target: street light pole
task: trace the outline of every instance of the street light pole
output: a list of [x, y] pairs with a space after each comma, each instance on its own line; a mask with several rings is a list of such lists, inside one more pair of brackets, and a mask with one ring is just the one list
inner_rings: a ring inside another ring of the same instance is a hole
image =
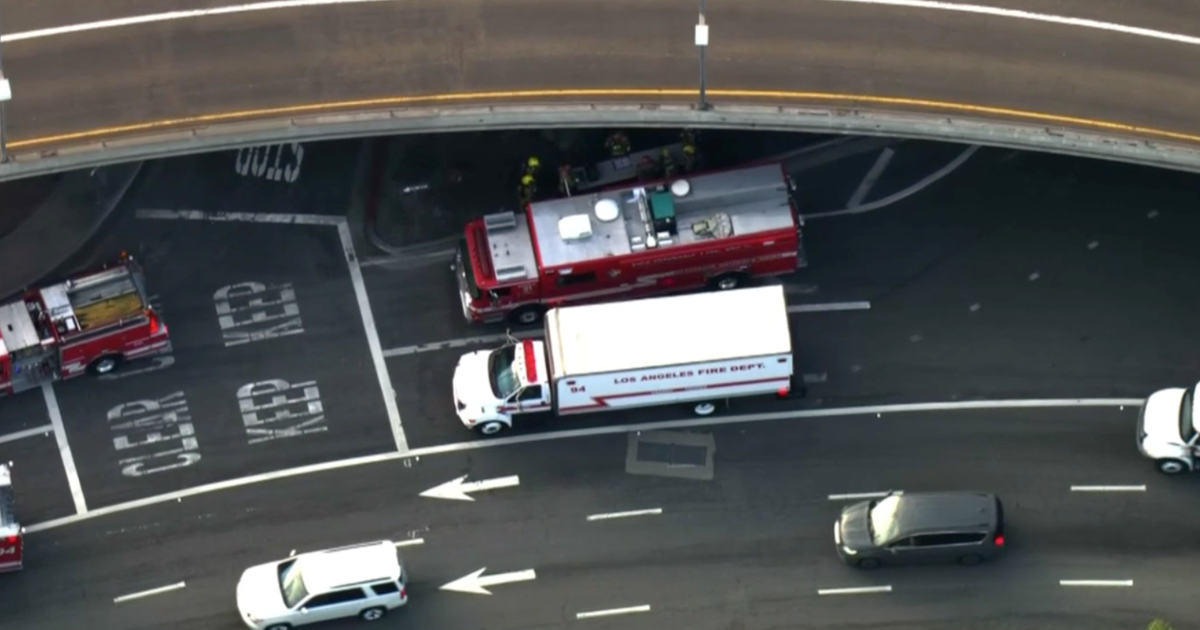
[[706, 99], [706, 50], [709, 38], [709, 30], [705, 18], [705, 14], [706, 0], [700, 0], [698, 22], [695, 28], [695, 43], [699, 50], [699, 108], [701, 111], [708, 110], [710, 107]]
[[[3, 68], [2, 51], [0, 51], [0, 164], [6, 163], [8, 159], [6, 147], [5, 110], [5, 103], [10, 100], [12, 96], [10, 83], [4, 76]], [[0, 34], [4, 31], [0, 28]], [[2, 44], [0, 44], [0, 49], [2, 49]]]

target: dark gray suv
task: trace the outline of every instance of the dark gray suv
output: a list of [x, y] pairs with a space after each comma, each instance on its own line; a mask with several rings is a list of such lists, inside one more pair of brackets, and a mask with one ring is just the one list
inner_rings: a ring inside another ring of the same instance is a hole
[[973, 565], [1001, 554], [1005, 546], [1003, 509], [1000, 499], [993, 494], [969, 492], [943, 492], [937, 493], [891, 494], [881, 499], [862, 502], [846, 507], [835, 525], [835, 543], [840, 558], [849, 565], [866, 569], [875, 568], [883, 564], [912, 564], [950, 562]]

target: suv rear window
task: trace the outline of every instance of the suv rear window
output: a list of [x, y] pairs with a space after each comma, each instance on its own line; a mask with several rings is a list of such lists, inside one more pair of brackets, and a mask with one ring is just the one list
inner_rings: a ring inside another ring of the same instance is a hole
[[384, 582], [386, 583], [374, 584], [370, 586], [375, 595], [380, 595], [380, 596], [399, 592], [399, 586], [393, 582]]

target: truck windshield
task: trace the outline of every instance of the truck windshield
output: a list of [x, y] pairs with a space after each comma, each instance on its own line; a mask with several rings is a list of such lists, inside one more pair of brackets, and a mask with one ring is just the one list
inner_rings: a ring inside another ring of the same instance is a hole
[[516, 346], [510, 346], [494, 351], [489, 358], [489, 370], [492, 389], [497, 398], [504, 399], [517, 390], [519, 384], [512, 368], [515, 357]]
[[1182, 406], [1180, 416], [1180, 435], [1185, 443], [1189, 443], [1197, 434], [1194, 423], [1194, 397], [1195, 387], [1187, 389], [1183, 397]]

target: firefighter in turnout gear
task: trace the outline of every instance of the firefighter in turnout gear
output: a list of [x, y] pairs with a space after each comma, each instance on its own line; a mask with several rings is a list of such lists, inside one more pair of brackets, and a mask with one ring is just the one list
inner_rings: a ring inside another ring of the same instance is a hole
[[578, 190], [579, 180], [575, 175], [569, 164], [565, 164], [559, 167], [559, 191], [564, 196], [571, 196], [574, 192]]
[[659, 170], [658, 166], [652, 158], [648, 155], [643, 155], [637, 166], [637, 177], [639, 181], [647, 181], [656, 178]]
[[526, 173], [521, 176], [519, 191], [520, 201], [522, 206], [532, 203], [537, 193], [536, 177], [528, 173]]
[[526, 162], [524, 169], [524, 174], [532, 176], [536, 179], [540, 170], [540, 160], [535, 156], [531, 156]]
[[675, 176], [678, 172], [678, 168], [669, 148], [663, 148], [660, 152], [660, 167], [662, 176], [667, 178]]
[[631, 145], [629, 140], [625, 133], [621, 131], [615, 131], [610, 133], [605, 142], [605, 147], [609, 152], [611, 157], [615, 158], [628, 156], [631, 152]]
[[684, 128], [681, 134], [682, 151], [684, 164], [683, 167], [684, 172], [689, 173], [696, 169], [698, 156], [697, 151], [695, 132], [689, 128]]

